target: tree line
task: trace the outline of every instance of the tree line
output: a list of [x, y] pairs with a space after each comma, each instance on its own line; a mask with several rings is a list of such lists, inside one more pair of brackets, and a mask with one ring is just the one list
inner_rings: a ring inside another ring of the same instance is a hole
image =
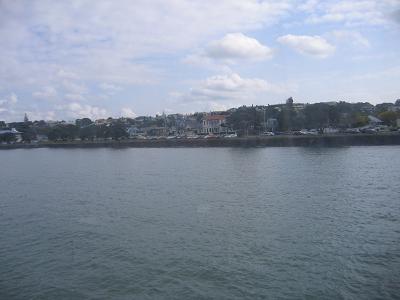
[[[285, 105], [254, 106], [242, 106], [233, 111], [227, 118], [227, 125], [233, 129], [238, 131], [252, 133], [258, 133], [266, 128], [266, 120], [271, 119], [276, 119], [278, 124], [276, 130], [281, 131], [286, 131], [306, 129], [320, 129], [328, 127], [341, 128], [361, 127], [367, 125], [369, 121], [368, 115], [373, 115], [379, 118], [388, 126], [396, 126], [396, 121], [400, 116], [400, 112], [387, 110], [394, 105], [391, 103], [381, 104], [374, 106], [368, 103], [350, 103], [344, 102], [307, 104], [300, 109], [295, 107], [290, 97]], [[397, 100], [396, 105], [400, 106], [400, 100]]]

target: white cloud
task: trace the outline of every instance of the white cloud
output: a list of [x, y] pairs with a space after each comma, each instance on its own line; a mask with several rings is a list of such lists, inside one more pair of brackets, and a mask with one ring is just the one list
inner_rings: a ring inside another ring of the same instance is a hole
[[313, 12], [315, 10], [319, 3], [319, 0], [309, 0], [303, 3], [299, 4], [298, 9], [302, 11], [311, 12]]
[[233, 59], [260, 60], [268, 59], [273, 56], [273, 50], [266, 46], [261, 44], [258, 40], [247, 36], [241, 33], [231, 33], [226, 35], [221, 39], [213, 42], [206, 48], [205, 53], [208, 56], [214, 59], [230, 60]]
[[4, 106], [13, 105], [17, 103], [18, 102], [18, 98], [16, 94], [15, 93], [11, 93], [11, 94], [1, 99], [0, 100], [0, 105]]
[[78, 94], [68, 93], [64, 95], [64, 99], [68, 101], [78, 101], [82, 102], [86, 100], [86, 97], [82, 96], [84, 95]]
[[15, 115], [15, 105], [17, 104], [18, 100], [17, 94], [13, 93], [8, 94], [10, 95], [0, 98], [0, 117], [7, 120], [12, 116]]
[[241, 78], [237, 73], [232, 73], [227, 75], [221, 75], [213, 76], [199, 82], [191, 89], [189, 94], [183, 96], [184, 100], [188, 101], [213, 103], [223, 101], [227, 101], [231, 103], [237, 103], [241, 101], [248, 102], [246, 101], [254, 100], [260, 93], [281, 93], [286, 89], [282, 86], [272, 84], [265, 80], [257, 78]]
[[386, 25], [392, 22], [390, 15], [397, 9], [399, 9], [400, 4], [398, 0], [351, 0], [353, 1], [341, 0], [343, 1], [322, 2], [318, 5], [318, 9], [314, 9], [312, 15], [307, 18], [307, 22], [316, 24], [330, 22], [342, 22], [349, 26], [370, 25]]
[[98, 86], [103, 90], [110, 92], [117, 92], [123, 89], [119, 86], [113, 84], [107, 83], [103, 83]]
[[32, 95], [34, 98], [39, 99], [51, 100], [55, 99], [58, 95], [57, 91], [54, 87], [50, 86], [45, 86], [39, 91], [33, 92]]
[[370, 47], [370, 43], [368, 39], [361, 34], [361, 33], [357, 31], [347, 30], [336, 30], [331, 33], [334, 38], [339, 41], [348, 43], [354, 46], [367, 48]]
[[277, 39], [280, 43], [285, 45], [293, 49], [301, 54], [306, 55], [312, 56], [320, 58], [325, 58], [333, 54], [335, 50], [335, 46], [330, 44], [323, 38], [319, 36], [296, 35], [288, 34], [289, 35], [282, 36]]
[[57, 76], [61, 77], [59, 78], [72, 79], [78, 79], [80, 78], [76, 75], [78, 74], [73, 73], [73, 72], [62, 69], [61, 69], [57, 72]]
[[1, 98], [0, 99], [0, 108], [2, 112], [6, 111], [11, 107], [15, 105], [18, 101], [18, 98], [15, 93], [11, 93], [11, 94], [5, 97]]
[[29, 118], [29, 120], [56, 120], [56, 115], [55, 111], [28, 111], [26, 112]]
[[222, 72], [224, 73], [231, 72], [230, 65], [242, 62], [253, 62], [260, 61], [272, 58], [274, 54], [274, 50], [265, 45], [261, 44], [257, 39], [249, 37], [241, 33], [230, 33], [225, 35], [222, 39], [212, 41], [203, 49], [199, 50], [193, 54], [186, 56], [183, 62], [189, 64], [212, 70], [215, 72]]
[[108, 115], [107, 111], [103, 108], [98, 107], [85, 104], [81, 104], [76, 102], [73, 102], [68, 104], [64, 105], [58, 107], [58, 109], [63, 111], [68, 117], [73, 118], [80, 118], [87, 117], [93, 119], [104, 118], [108, 116]]
[[120, 86], [114, 84], [108, 83], [101, 83], [99, 86], [99, 87], [102, 91], [100, 97], [104, 99], [107, 99], [112, 96], [123, 90], [124, 89]]
[[88, 91], [87, 87], [83, 84], [79, 83], [69, 80], [63, 80], [62, 83], [63, 88], [67, 93], [78, 94], [84, 94], [88, 93]]
[[125, 107], [121, 109], [121, 116], [124, 117], [134, 118], [138, 115], [130, 108]]

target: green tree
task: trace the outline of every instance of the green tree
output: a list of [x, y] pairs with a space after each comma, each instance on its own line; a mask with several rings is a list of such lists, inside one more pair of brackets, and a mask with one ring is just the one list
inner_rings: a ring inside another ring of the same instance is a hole
[[100, 139], [103, 139], [107, 137], [108, 136], [107, 132], [108, 134], [108, 126], [104, 124], [100, 125], [95, 127], [95, 136]]
[[289, 105], [285, 106], [281, 111], [278, 116], [278, 120], [279, 128], [280, 131], [286, 131], [294, 129], [293, 128], [294, 122], [295, 116], [296, 118], [296, 113], [293, 109], [292, 104], [291, 106], [289, 102]]
[[88, 118], [84, 118], [80, 119], [76, 119], [75, 124], [76, 126], [81, 128], [89, 126], [89, 125], [93, 124], [92, 120]]
[[390, 111], [386, 111], [381, 113], [378, 115], [378, 118], [382, 120], [385, 124], [390, 126], [394, 126], [396, 125], [396, 121], [399, 117], [400, 119], [400, 115], [398, 112]]
[[120, 139], [128, 137], [128, 134], [125, 128], [124, 124], [121, 123], [121, 122], [117, 122], [108, 127], [108, 136], [115, 140], [120, 140]]
[[68, 125], [63, 126], [63, 131], [66, 138], [66, 139], [71, 140], [75, 139], [78, 135], [78, 127], [72, 124], [68, 124]]
[[88, 126], [80, 128], [79, 131], [78, 135], [81, 140], [93, 140], [96, 136], [96, 127], [93, 125], [89, 126]]
[[324, 126], [324, 125], [328, 123], [328, 119], [327, 108], [323, 104], [317, 103], [319, 104], [311, 104], [306, 106], [304, 110], [305, 118], [305, 126], [308, 128], [320, 128]]
[[28, 130], [27, 130], [23, 132], [22, 132], [21, 136], [23, 141], [26, 142], [30, 143], [32, 140], [36, 139], [36, 133], [33, 128], [28, 128]]
[[50, 141], [64, 140], [62, 141], [72, 140], [76, 138], [78, 134], [78, 129], [75, 125], [69, 124], [67, 125], [58, 125], [50, 129], [48, 133], [48, 137]]
[[369, 121], [368, 117], [359, 113], [355, 113], [352, 117], [352, 127], [362, 127], [367, 125]]

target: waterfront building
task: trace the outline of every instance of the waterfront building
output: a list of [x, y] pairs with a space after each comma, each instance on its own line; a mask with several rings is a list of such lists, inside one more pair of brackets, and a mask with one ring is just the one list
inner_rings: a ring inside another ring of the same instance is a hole
[[22, 140], [22, 133], [18, 131], [14, 128], [10, 128], [12, 129], [4, 129], [0, 130], [0, 136], [10, 135], [14, 136], [15, 141], [17, 142], [21, 142]]
[[208, 115], [204, 117], [202, 127], [202, 133], [207, 134], [218, 134], [225, 133], [228, 131], [226, 125], [225, 127], [226, 119], [226, 115], [222, 115], [218, 114], [220, 115]]
[[278, 127], [278, 120], [275, 118], [268, 118], [266, 121], [266, 130], [272, 131], [272, 132], [276, 130]]
[[147, 127], [149, 128], [145, 128], [146, 135], [151, 136], [166, 136], [167, 134], [167, 128], [165, 127]]

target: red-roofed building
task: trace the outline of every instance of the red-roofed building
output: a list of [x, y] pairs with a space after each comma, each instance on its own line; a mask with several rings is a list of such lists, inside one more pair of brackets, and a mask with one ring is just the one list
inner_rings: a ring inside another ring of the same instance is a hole
[[223, 133], [227, 131], [227, 127], [225, 125], [226, 120], [226, 116], [224, 115], [208, 115], [204, 117], [202, 125], [202, 133], [209, 134], [218, 134]]

